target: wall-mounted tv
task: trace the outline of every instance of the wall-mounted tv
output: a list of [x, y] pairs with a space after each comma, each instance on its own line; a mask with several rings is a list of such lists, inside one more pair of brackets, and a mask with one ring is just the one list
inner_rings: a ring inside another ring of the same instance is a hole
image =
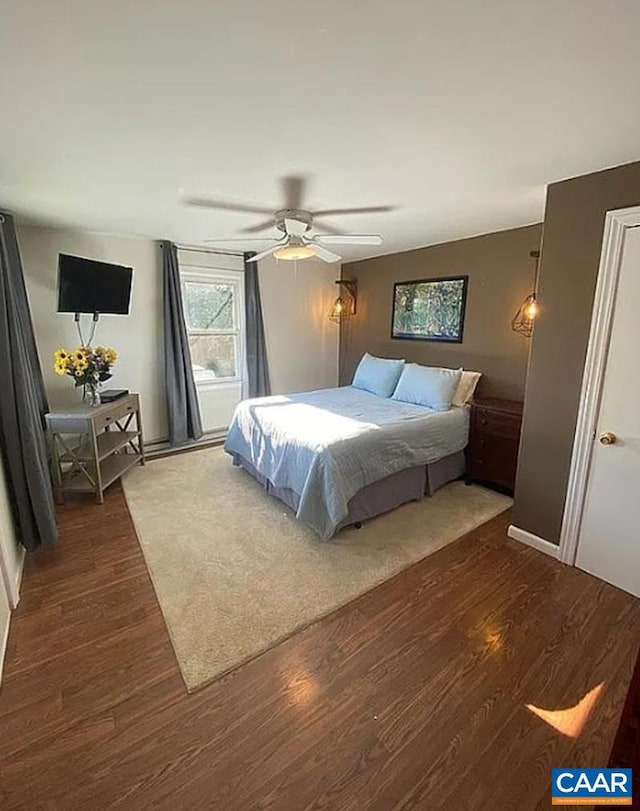
[[58, 267], [58, 312], [112, 314], [127, 315], [129, 311], [132, 279], [132, 268], [60, 253]]

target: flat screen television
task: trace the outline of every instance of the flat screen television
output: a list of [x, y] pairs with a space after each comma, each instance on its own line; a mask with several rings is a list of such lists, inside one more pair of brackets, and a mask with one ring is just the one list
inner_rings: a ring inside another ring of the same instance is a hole
[[112, 314], [127, 315], [129, 311], [132, 279], [132, 268], [60, 253], [58, 267], [58, 312]]

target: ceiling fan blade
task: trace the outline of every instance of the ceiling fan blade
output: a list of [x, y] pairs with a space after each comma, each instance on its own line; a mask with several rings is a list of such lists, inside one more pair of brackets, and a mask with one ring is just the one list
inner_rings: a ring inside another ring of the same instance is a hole
[[308, 226], [306, 222], [301, 221], [293, 219], [285, 218], [285, 226], [287, 234], [290, 236], [300, 237], [304, 235], [308, 228]]
[[301, 209], [304, 196], [304, 188], [306, 181], [305, 177], [292, 175], [281, 178], [281, 182], [285, 204], [285, 208], [292, 209]]
[[279, 245], [275, 245], [270, 248], [262, 252], [257, 254], [251, 258], [246, 261], [250, 262], [256, 262], [261, 259], [273, 254], [280, 246]]
[[394, 206], [390, 206], [379, 206], [355, 208], [331, 209], [313, 211], [314, 217], [319, 217], [339, 215], [361, 214], [374, 213], [386, 213], [394, 210]]
[[210, 208], [234, 212], [257, 214], [272, 214], [272, 209], [265, 207], [256, 205], [239, 203], [214, 199], [205, 195], [199, 196], [198, 195], [184, 198], [185, 203], [190, 206]]
[[201, 240], [206, 243], [221, 243], [236, 242], [240, 243], [255, 242], [263, 242], [267, 241], [272, 242], [281, 242], [285, 240], [276, 240], [276, 238], [268, 236], [264, 236], [262, 237], [227, 238], [213, 238]]
[[312, 243], [312, 245], [315, 255], [320, 259], [324, 261], [329, 263], [333, 263], [341, 261], [342, 257], [339, 255], [329, 250], [323, 246], [318, 244]]
[[383, 241], [381, 235], [368, 235], [346, 234], [344, 235], [316, 235], [313, 240], [323, 244], [334, 245], [381, 245]]
[[341, 229], [337, 228], [332, 225], [325, 224], [324, 222], [320, 221], [314, 217], [313, 222], [313, 227], [316, 232], [318, 232], [335, 235], [341, 235], [345, 233], [345, 231]]
[[252, 226], [247, 227], [241, 230], [241, 233], [258, 233], [275, 227], [274, 220], [272, 216], [270, 219], [263, 221]]

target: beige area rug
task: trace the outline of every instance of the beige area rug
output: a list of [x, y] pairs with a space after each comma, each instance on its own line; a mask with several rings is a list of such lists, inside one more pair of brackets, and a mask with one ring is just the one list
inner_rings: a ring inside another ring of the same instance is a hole
[[241, 665], [295, 632], [326, 615], [511, 506], [511, 499], [486, 489], [454, 482], [423, 501], [410, 503], [364, 524], [361, 530], [347, 529], [325, 544], [297, 520], [290, 510], [266, 493], [246, 472], [232, 466], [231, 458], [219, 447], [159, 459], [130, 471], [123, 481], [126, 498], [187, 688], [192, 691]]

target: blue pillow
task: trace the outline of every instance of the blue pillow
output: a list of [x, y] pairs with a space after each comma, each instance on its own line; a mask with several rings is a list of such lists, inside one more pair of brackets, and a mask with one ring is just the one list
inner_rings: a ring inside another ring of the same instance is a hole
[[355, 372], [352, 384], [354, 387], [368, 391], [381, 397], [390, 397], [396, 387], [404, 366], [404, 360], [395, 360], [378, 358], [365, 353], [360, 362]]
[[438, 411], [446, 411], [450, 409], [455, 394], [462, 374], [461, 368], [457, 370], [442, 368], [426, 367], [416, 364], [407, 364], [404, 368], [392, 398], [400, 401], [425, 406]]

